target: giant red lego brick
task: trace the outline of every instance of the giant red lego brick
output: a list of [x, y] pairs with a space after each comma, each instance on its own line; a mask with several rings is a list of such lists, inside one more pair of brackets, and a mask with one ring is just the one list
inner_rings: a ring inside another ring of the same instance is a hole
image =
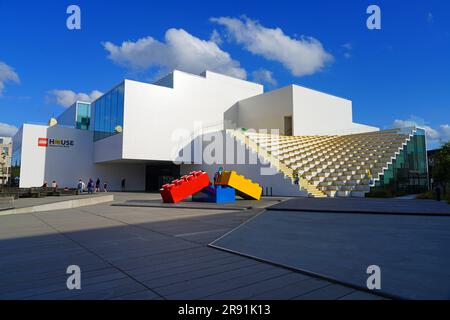
[[210, 180], [208, 175], [206, 172], [198, 171], [197, 172], [193, 172], [186, 176], [184, 176], [178, 180], [176, 180], [169, 184], [164, 185], [160, 191], [162, 198], [164, 203], [177, 203], [202, 190], [210, 185]]

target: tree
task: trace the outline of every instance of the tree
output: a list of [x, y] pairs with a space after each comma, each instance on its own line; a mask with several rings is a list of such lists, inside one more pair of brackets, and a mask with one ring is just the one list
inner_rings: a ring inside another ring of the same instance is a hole
[[434, 180], [444, 185], [444, 192], [446, 192], [446, 184], [450, 182], [450, 141], [443, 145], [441, 149], [436, 153], [435, 160], [435, 165], [432, 172]]

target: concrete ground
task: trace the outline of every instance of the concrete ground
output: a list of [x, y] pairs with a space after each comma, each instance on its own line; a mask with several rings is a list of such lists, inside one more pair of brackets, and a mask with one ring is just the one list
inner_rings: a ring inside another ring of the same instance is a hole
[[450, 216], [450, 206], [447, 202], [431, 200], [399, 199], [358, 198], [293, 198], [268, 208], [271, 210], [300, 212], [324, 212], [347, 213], [368, 213], [396, 215], [442, 216]]
[[38, 198], [22, 198], [14, 200], [13, 204], [14, 208], [22, 208], [34, 206], [38, 206], [48, 204], [65, 201], [74, 200], [91, 197], [99, 197], [110, 194], [108, 193], [99, 193], [91, 195], [85, 193], [81, 195], [67, 196], [54, 196]]
[[332, 279], [359, 287], [366, 287], [368, 277], [367, 268], [373, 265], [379, 266], [381, 270], [381, 288], [379, 292], [391, 297], [406, 299], [433, 299], [446, 300], [450, 299], [450, 205], [442, 202], [421, 200], [345, 199], [292, 199], [273, 206], [218, 240], [213, 242], [212, 246], [254, 258]]
[[[107, 203], [93, 206], [60, 211], [4, 216], [0, 218], [0, 299], [310, 299], [383, 299], [378, 296], [262, 262], [209, 247], [208, 244], [259, 213], [261, 208], [236, 211], [162, 208], [154, 207], [116, 207]], [[66, 270], [69, 265], [78, 265], [81, 269], [81, 290], [71, 291], [66, 288], [67, 275]], [[156, 200], [160, 195], [115, 193], [116, 204], [132, 200]]]
[[391, 297], [406, 299], [427, 299], [450, 300], [450, 217], [432, 216], [371, 214], [287, 211], [267, 210], [231, 233], [216, 241], [212, 245], [222, 249], [318, 275], [362, 288], [366, 287], [368, 278], [367, 267], [375, 265], [380, 267], [381, 288], [379, 292]]

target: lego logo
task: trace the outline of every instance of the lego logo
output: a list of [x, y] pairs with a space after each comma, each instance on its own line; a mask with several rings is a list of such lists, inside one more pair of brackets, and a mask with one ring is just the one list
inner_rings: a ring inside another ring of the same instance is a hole
[[39, 138], [38, 141], [38, 146], [41, 147], [48, 147], [48, 139], [46, 138]]

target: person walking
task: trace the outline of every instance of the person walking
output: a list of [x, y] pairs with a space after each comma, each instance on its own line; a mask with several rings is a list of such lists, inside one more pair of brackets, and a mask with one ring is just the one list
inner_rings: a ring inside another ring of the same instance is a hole
[[369, 180], [369, 184], [371, 187], [374, 183], [372, 171], [369, 169], [367, 169], [366, 172], [367, 176]]
[[87, 189], [88, 187], [88, 194], [93, 194], [94, 188], [94, 183], [92, 179], [89, 179]]
[[82, 179], [79, 179], [77, 186], [78, 191], [81, 195], [83, 193], [85, 188], [85, 184]]
[[108, 191], [108, 186], [106, 182], [103, 184], [103, 190], [106, 194]]
[[295, 171], [294, 176], [294, 183], [295, 185], [299, 185], [300, 181], [300, 177], [299, 176], [298, 171]]
[[100, 185], [101, 183], [99, 178], [97, 178], [95, 185], [95, 191], [96, 193], [100, 192]]
[[54, 180], [52, 183], [51, 187], [54, 189], [56, 189], [58, 186], [56, 181]]
[[122, 192], [124, 192], [126, 187], [126, 180], [124, 177], [121, 182], [121, 188]]

